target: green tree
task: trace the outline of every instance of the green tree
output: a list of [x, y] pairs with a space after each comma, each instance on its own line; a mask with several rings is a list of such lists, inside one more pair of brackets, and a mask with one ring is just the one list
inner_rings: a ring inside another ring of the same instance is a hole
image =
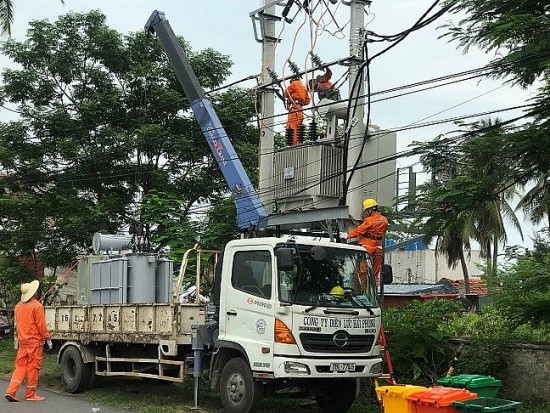
[[515, 261], [500, 272], [497, 280], [500, 286], [495, 295], [495, 304], [499, 310], [506, 314], [508, 318], [514, 322], [516, 327], [522, 324], [530, 324], [537, 327], [543, 324], [550, 325], [550, 251], [548, 235], [545, 237], [539, 237], [535, 239], [534, 250], [518, 256], [514, 256]]
[[395, 371], [395, 377], [402, 383], [416, 382], [414, 383], [432, 384], [445, 373], [453, 351], [447, 341], [446, 332], [448, 324], [456, 317], [460, 316], [461, 307], [458, 302], [450, 300], [441, 300], [437, 299], [422, 303], [416, 300], [404, 307], [387, 309], [384, 314], [384, 327], [387, 332], [388, 346], [391, 352], [392, 361]]
[[[469, 279], [463, 249], [469, 250], [472, 241], [476, 241], [480, 244], [482, 256], [486, 257], [488, 273], [494, 276], [496, 272], [499, 244], [507, 241], [506, 224], [510, 224], [521, 232], [521, 226], [508, 200], [515, 195], [515, 185], [507, 173], [510, 162], [509, 153], [494, 150], [505, 144], [508, 137], [515, 130], [511, 127], [506, 127], [498, 120], [483, 120], [469, 124], [460, 124], [463, 128], [462, 134], [457, 138], [439, 138], [424, 144], [416, 144], [422, 153], [421, 160], [426, 169], [433, 172], [434, 180], [420, 187], [418, 203], [423, 212], [419, 220], [426, 231], [428, 241], [436, 238], [436, 248], [446, 255], [450, 266], [454, 266], [460, 261], [463, 270], [466, 292], [469, 292]], [[446, 179], [436, 179], [443, 174]]]
[[546, 217], [548, 228], [550, 228], [550, 173], [546, 174], [542, 174], [535, 179], [533, 179], [534, 183], [533, 187], [526, 192], [518, 204], [516, 209], [522, 209], [534, 224], [541, 224]]
[[[550, 21], [548, 17], [550, 10], [550, 4], [545, 1], [487, 0], [449, 0], [445, 3], [455, 12], [463, 16], [457, 25], [449, 26], [448, 36], [457, 43], [465, 52], [475, 46], [488, 53], [493, 53], [496, 57], [491, 65], [492, 69], [491, 76], [503, 78], [522, 87], [537, 86], [539, 90], [533, 100], [533, 105], [526, 113], [532, 120], [508, 135], [500, 146], [493, 148], [507, 158], [507, 171], [503, 171], [503, 181], [514, 182], [522, 184], [532, 180], [542, 182], [550, 169]], [[544, 185], [535, 187], [529, 198], [541, 200], [545, 197], [535, 192], [545, 191]]]
[[[1, 35], [7, 34], [11, 37], [11, 27], [13, 23], [15, 14], [15, 6], [13, 0], [0, 0], [0, 29]], [[63, 5], [65, 0], [60, 0]]]
[[[227, 188], [196, 121], [190, 113], [189, 105], [160, 44], [155, 37], [142, 32], [123, 35], [106, 26], [105, 17], [97, 10], [85, 14], [73, 13], [61, 16], [56, 22], [32, 21], [25, 42], [9, 40], [1, 47], [2, 52], [19, 65], [19, 69], [4, 69], [0, 96], [1, 104], [13, 107], [19, 114], [19, 120], [0, 124], [0, 162], [3, 172], [0, 189], [0, 247], [3, 253], [15, 256], [40, 252], [41, 258], [50, 267], [68, 264], [78, 253], [89, 249], [94, 231], [113, 233], [131, 224], [138, 234], [145, 234], [158, 249], [166, 246], [184, 248], [182, 244], [193, 244], [202, 208], [227, 197]], [[256, 151], [258, 136], [254, 127], [247, 125], [253, 114], [251, 94], [248, 90], [233, 89], [210, 97], [247, 169], [254, 170], [258, 164]], [[217, 88], [230, 74], [231, 61], [227, 57], [211, 49], [194, 53], [182, 38], [182, 43], [204, 89]], [[234, 217], [225, 217], [227, 222], [234, 222]]]
[[494, 149], [506, 139], [507, 135], [513, 131], [513, 127], [504, 127], [501, 120], [497, 118], [496, 120], [485, 119], [469, 124], [464, 124], [468, 137], [461, 146], [462, 156], [460, 173], [470, 175], [472, 179], [477, 179], [480, 186], [484, 187], [488, 196], [477, 202], [476, 208], [468, 212], [469, 220], [468, 224], [472, 229], [473, 238], [480, 244], [482, 256], [486, 258], [488, 274], [495, 276], [497, 267], [497, 259], [500, 243], [506, 244], [507, 238], [506, 224], [510, 225], [522, 235], [521, 225], [513, 209], [508, 201], [514, 197], [517, 193], [515, 184], [501, 178], [502, 176], [506, 177], [505, 171], [509, 160]]

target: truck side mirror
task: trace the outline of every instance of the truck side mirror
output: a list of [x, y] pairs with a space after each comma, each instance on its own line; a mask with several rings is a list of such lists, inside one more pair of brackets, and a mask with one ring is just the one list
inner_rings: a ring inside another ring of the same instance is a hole
[[278, 270], [283, 271], [291, 271], [294, 267], [294, 248], [280, 248], [276, 250], [277, 266]]
[[382, 264], [381, 271], [381, 275], [382, 283], [386, 285], [388, 284], [392, 284], [393, 280], [393, 270], [390, 264]]

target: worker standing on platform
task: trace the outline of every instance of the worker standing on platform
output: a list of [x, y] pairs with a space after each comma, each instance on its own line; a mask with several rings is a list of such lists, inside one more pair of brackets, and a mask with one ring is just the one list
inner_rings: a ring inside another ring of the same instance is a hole
[[359, 238], [359, 244], [363, 246], [371, 257], [372, 261], [375, 278], [378, 285], [379, 276], [382, 264], [382, 241], [388, 227], [388, 221], [378, 210], [378, 205], [375, 199], [370, 198], [364, 200], [362, 205], [364, 221], [362, 223], [347, 234], [347, 239]]
[[298, 76], [292, 78], [290, 85], [285, 90], [286, 105], [288, 112], [288, 116], [286, 125], [287, 133], [287, 144], [292, 145], [297, 145], [299, 142], [298, 129], [303, 123], [303, 106], [308, 105], [310, 102], [309, 94], [300, 77]]

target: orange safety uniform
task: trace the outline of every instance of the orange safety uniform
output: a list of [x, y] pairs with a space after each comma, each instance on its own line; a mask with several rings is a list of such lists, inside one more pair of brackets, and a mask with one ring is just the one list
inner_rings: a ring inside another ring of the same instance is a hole
[[302, 125], [304, 116], [302, 106], [310, 104], [310, 99], [309, 94], [306, 88], [303, 84], [300, 79], [293, 79], [285, 92], [285, 96], [287, 100], [288, 117], [287, 118], [286, 129], [292, 129], [292, 145], [298, 145], [298, 127]]
[[388, 221], [379, 211], [374, 211], [364, 219], [363, 223], [358, 226], [348, 233], [347, 239], [359, 237], [359, 244], [363, 246], [371, 257], [373, 264], [373, 268], [377, 285], [382, 262], [382, 240], [388, 228]]
[[323, 75], [317, 76], [315, 84], [315, 89], [318, 93], [319, 100], [325, 98], [330, 90], [333, 86], [332, 82], [330, 82], [331, 76], [332, 78], [332, 73], [331, 69], [327, 67]]
[[36, 390], [40, 371], [42, 366], [44, 341], [50, 339], [45, 320], [44, 309], [42, 305], [35, 297], [26, 302], [19, 302], [15, 308], [15, 315], [18, 345], [18, 350], [13, 373], [8, 387], [6, 393], [14, 396], [21, 385], [26, 375], [27, 384], [25, 394], [25, 399], [31, 399], [36, 396]]

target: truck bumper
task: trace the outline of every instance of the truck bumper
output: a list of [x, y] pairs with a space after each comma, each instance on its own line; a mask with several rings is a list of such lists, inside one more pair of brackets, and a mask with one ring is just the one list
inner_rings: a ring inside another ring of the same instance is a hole
[[378, 377], [382, 372], [382, 360], [380, 357], [349, 359], [341, 359], [337, 358], [325, 359], [295, 358], [296, 357], [275, 356], [273, 362], [274, 378], [329, 378], [333, 377], [346, 378]]

